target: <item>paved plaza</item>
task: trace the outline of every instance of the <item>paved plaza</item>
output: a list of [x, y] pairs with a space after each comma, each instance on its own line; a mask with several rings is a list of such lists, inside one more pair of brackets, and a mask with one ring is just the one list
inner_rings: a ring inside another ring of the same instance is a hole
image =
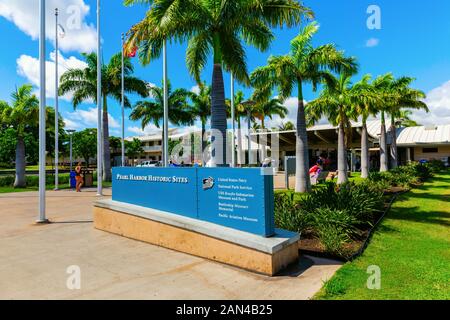
[[[0, 216], [2, 222], [0, 226], [0, 299], [218, 299], [309, 299], [320, 289], [324, 280], [329, 279], [340, 266], [338, 262], [302, 256], [298, 265], [275, 277], [267, 277], [185, 254], [100, 231], [93, 228], [92, 217], [92, 202], [98, 199], [95, 190], [91, 189], [78, 194], [68, 190], [47, 193], [47, 207], [48, 217], [52, 223], [47, 225], [37, 225], [33, 223], [37, 216], [38, 196], [36, 192], [5, 194], [0, 195]], [[66, 283], [69, 276], [66, 269], [71, 266], [78, 266], [81, 271], [81, 288], [77, 290], [69, 290]], [[104, 199], [110, 198], [111, 189], [106, 189]]]

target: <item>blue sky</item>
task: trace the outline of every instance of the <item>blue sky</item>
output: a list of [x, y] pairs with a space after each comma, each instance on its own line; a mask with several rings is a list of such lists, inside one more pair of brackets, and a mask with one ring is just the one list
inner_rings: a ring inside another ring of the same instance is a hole
[[[421, 0], [379, 0], [375, 1], [355, 0], [304, 1], [312, 8], [321, 27], [314, 41], [316, 45], [334, 43], [349, 55], [356, 56], [360, 65], [360, 74], [356, 76], [356, 80], [367, 72], [375, 76], [390, 71], [397, 76], [406, 75], [417, 78], [415, 86], [428, 93], [427, 101], [432, 111], [431, 115], [416, 113], [416, 118], [423, 123], [450, 123], [450, 0], [432, 0], [425, 5]], [[29, 0], [0, 0], [0, 28], [4, 43], [0, 52], [0, 99], [8, 100], [16, 85], [30, 82], [37, 85], [37, 69], [38, 43], [36, 35], [38, 18], [37, 1], [31, 5]], [[47, 51], [49, 83], [52, 83], [52, 61], [51, 54], [54, 50], [53, 33], [53, 9], [57, 4], [62, 12], [75, 5], [81, 13], [81, 28], [74, 31], [66, 24], [70, 15], [63, 13], [61, 23], [65, 26], [67, 35], [61, 40], [63, 64], [67, 67], [81, 65], [80, 52], [90, 50], [95, 42], [96, 0], [47, 0], [49, 37]], [[102, 16], [103, 20], [103, 53], [106, 60], [120, 50], [120, 35], [143, 17], [147, 9], [144, 5], [127, 8], [122, 5], [122, 0], [103, 0]], [[248, 47], [247, 54], [249, 71], [265, 63], [270, 54], [286, 54], [289, 50], [289, 42], [298, 32], [299, 28], [275, 30], [276, 38], [269, 51], [262, 53]], [[185, 44], [172, 44], [169, 48], [169, 77], [174, 87], [192, 88], [196, 84], [189, 75], [185, 66]], [[61, 100], [61, 112], [69, 125], [78, 129], [95, 126], [93, 104], [85, 103], [75, 112], [68, 97]], [[149, 82], [161, 85], [161, 61], [155, 61], [144, 69], [135, 58], [136, 75]], [[368, 30], [366, 23], [368, 18], [367, 9], [373, 3], [381, 8], [381, 30]], [[110, 101], [111, 134], [119, 135], [120, 110], [118, 102]], [[126, 120], [126, 136], [139, 134], [140, 124]], [[285, 103], [290, 110], [290, 119], [295, 117], [295, 95]], [[210, 64], [203, 73], [203, 78], [210, 83], [212, 70]], [[311, 100], [318, 94], [305, 87], [305, 100]], [[229, 93], [229, 75], [225, 74], [226, 89]], [[53, 105], [54, 101], [50, 96], [46, 104]], [[149, 127], [146, 131], [150, 132], [156, 129]], [[248, 95], [250, 90], [243, 88]], [[275, 119], [274, 124], [281, 120]]]

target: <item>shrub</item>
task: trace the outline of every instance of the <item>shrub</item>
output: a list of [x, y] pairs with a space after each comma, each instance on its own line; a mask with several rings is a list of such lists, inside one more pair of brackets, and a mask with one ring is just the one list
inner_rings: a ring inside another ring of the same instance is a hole
[[339, 243], [339, 247], [344, 243], [349, 241], [357, 231], [357, 226], [360, 222], [356, 217], [351, 215], [348, 211], [328, 208], [317, 208], [311, 216], [312, 224], [320, 239], [327, 248], [326, 243], [330, 243], [332, 247], [336, 247]]
[[14, 169], [14, 165], [10, 163], [0, 162], [0, 169], [12, 169], [12, 170]]
[[389, 187], [402, 187], [407, 189], [416, 184], [422, 181], [426, 180], [432, 176], [432, 174], [430, 166], [426, 164], [416, 163], [412, 163], [405, 166], [400, 166], [396, 168], [386, 172], [371, 172], [369, 175], [368, 180], [372, 182], [377, 188], [384, 187], [384, 189], [389, 189]]
[[[15, 177], [13, 176], [0, 176], [0, 187], [11, 187], [14, 185]], [[27, 175], [26, 177], [26, 181], [27, 187], [38, 187], [39, 185], [39, 176], [35, 175]], [[59, 177], [59, 183], [62, 184], [68, 184], [70, 179], [70, 175], [68, 174], [60, 174]], [[46, 184], [49, 185], [53, 185], [54, 183], [54, 175], [47, 175], [46, 178]]]
[[12, 187], [14, 183], [15, 179], [15, 177], [13, 176], [0, 176], [0, 187]]
[[[39, 176], [35, 175], [30, 175], [26, 177], [27, 181], [27, 186], [30, 187], [35, 187], [39, 186]], [[70, 175], [68, 174], [60, 174], [59, 177], [59, 183], [62, 184], [68, 184], [70, 179]], [[53, 185], [55, 181], [55, 177], [54, 174], [49, 174], [51, 175], [46, 175], [46, 184], [49, 185]]]
[[369, 183], [362, 182], [357, 184], [353, 182], [349, 182], [345, 184], [338, 186], [333, 182], [327, 182], [322, 187], [317, 188], [300, 200], [300, 206], [305, 212], [314, 213], [319, 209], [325, 208], [343, 211], [363, 224], [370, 224], [373, 218], [374, 213], [378, 212], [383, 206], [383, 192]]
[[434, 159], [436, 160], [431, 160], [428, 164], [428, 166], [431, 170], [432, 172], [437, 173], [445, 170], [446, 168], [446, 167], [443, 161]]
[[307, 213], [301, 210], [300, 209], [298, 203], [295, 199], [295, 193], [291, 192], [279, 192], [275, 194], [275, 203], [274, 201], [275, 209], [275, 223], [277, 227], [288, 230], [296, 232], [302, 232], [306, 230], [309, 226], [309, 219]]
[[413, 165], [411, 165], [415, 175], [422, 181], [425, 181], [433, 176], [432, 169], [432, 167], [428, 164], [416, 163]]

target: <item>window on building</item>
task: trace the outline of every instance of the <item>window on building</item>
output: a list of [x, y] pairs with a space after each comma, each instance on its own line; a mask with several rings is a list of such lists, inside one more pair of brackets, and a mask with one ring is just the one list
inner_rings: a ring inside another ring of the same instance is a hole
[[438, 153], [438, 148], [423, 148], [422, 151], [424, 153]]

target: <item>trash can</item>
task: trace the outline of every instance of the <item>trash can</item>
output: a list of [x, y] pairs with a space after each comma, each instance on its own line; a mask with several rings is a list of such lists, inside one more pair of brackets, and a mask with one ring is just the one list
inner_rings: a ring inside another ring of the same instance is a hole
[[84, 187], [92, 187], [93, 185], [93, 172], [89, 171], [85, 171], [87, 172], [84, 172]]
[[76, 188], [76, 173], [73, 171], [71, 171], [70, 174], [70, 188]]

